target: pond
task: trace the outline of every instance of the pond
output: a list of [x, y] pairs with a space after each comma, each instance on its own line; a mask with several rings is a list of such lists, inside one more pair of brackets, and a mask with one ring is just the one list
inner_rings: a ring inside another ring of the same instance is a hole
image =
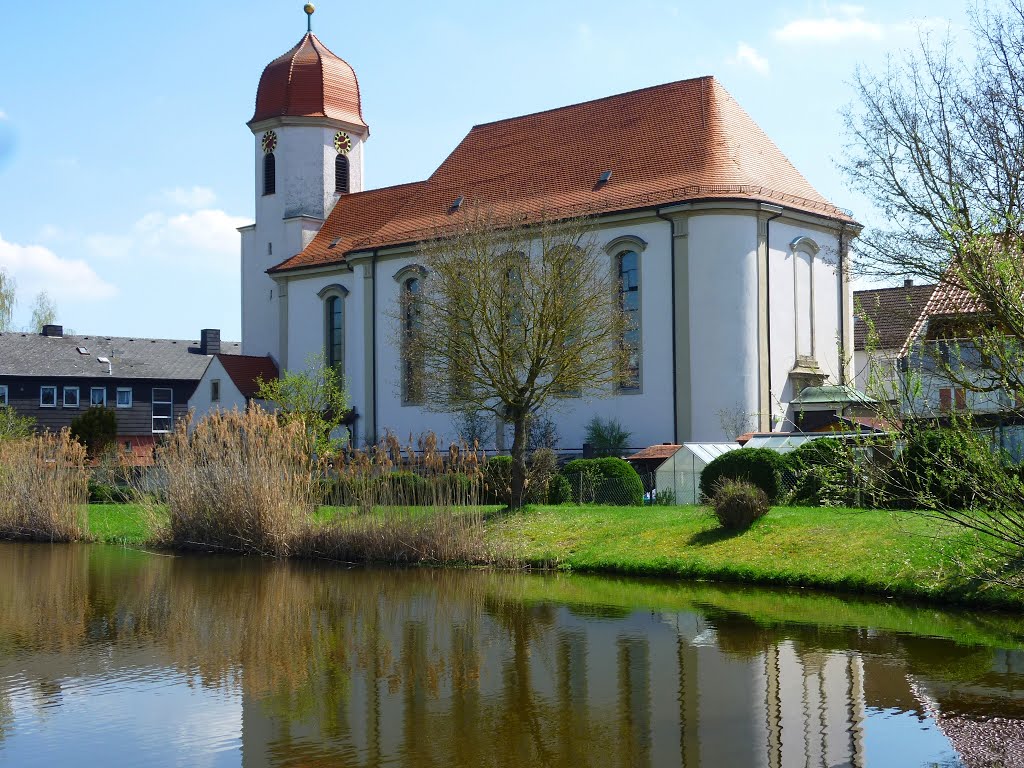
[[1024, 766], [1024, 620], [987, 612], [956, 612], [808, 593], [579, 576], [443, 570], [373, 570], [254, 559], [153, 554], [102, 546], [1, 543], [0, 548], [0, 765], [377, 766]]

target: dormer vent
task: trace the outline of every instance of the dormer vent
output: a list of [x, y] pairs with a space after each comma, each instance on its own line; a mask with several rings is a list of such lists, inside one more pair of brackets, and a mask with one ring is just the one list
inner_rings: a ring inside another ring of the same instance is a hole
[[598, 186], [602, 186], [608, 183], [612, 176], [612, 170], [605, 170], [600, 176], [597, 183]]
[[449, 212], [452, 213], [459, 211], [464, 201], [464, 196], [461, 195], [455, 199], [451, 205]]
[[85, 347], [80, 346], [76, 348], [78, 353], [82, 355], [87, 355], [89, 354], [89, 350]]

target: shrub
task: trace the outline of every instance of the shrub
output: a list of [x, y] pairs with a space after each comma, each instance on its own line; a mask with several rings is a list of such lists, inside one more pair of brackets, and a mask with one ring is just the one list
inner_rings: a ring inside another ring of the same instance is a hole
[[992, 451], [984, 441], [968, 429], [936, 429], [911, 432], [899, 459], [890, 472], [888, 490], [895, 505], [903, 507], [920, 507], [962, 510], [983, 507], [997, 508], [1006, 504], [1006, 500], [1020, 497], [1020, 482], [1002, 454]]
[[745, 530], [769, 511], [770, 503], [766, 493], [749, 481], [726, 478], [720, 482], [712, 499], [712, 507], [721, 526], [730, 530]]
[[596, 457], [619, 457], [627, 448], [631, 433], [627, 430], [615, 419], [603, 420], [595, 415], [586, 426], [585, 442], [591, 445]]
[[84, 508], [87, 498], [87, 475], [85, 469], [85, 449], [64, 429], [58, 434], [48, 433], [18, 440], [0, 441], [0, 537], [58, 541], [70, 541], [83, 538], [87, 529]]
[[592, 502], [600, 504], [639, 506], [643, 504], [644, 496], [643, 484], [638, 474], [632, 465], [620, 458], [606, 457], [593, 459], [578, 459], [568, 462], [561, 472], [568, 480], [575, 502], [586, 503]]
[[784, 457], [786, 466], [795, 478], [795, 486], [790, 502], [794, 504], [812, 506], [848, 506], [855, 503], [856, 489], [854, 482], [855, 468], [852, 451], [842, 442], [833, 438], [819, 438], [804, 443], [794, 451]]
[[511, 499], [512, 457], [500, 455], [489, 458], [483, 465], [483, 474], [484, 496], [486, 503], [510, 505]]
[[676, 504], [675, 491], [670, 488], [657, 491], [653, 500], [653, 504], [657, 506], [672, 506]]
[[568, 480], [564, 475], [558, 474], [551, 478], [548, 487], [548, 496], [547, 503], [553, 505], [559, 505], [568, 503], [572, 501], [572, 490]]
[[702, 498], [712, 499], [721, 483], [727, 479], [748, 481], [763, 491], [771, 503], [779, 498], [781, 487], [781, 472], [785, 465], [785, 460], [780, 454], [770, 449], [762, 448], [743, 448], [722, 454], [707, 465], [701, 474], [700, 487]]
[[20, 416], [13, 406], [2, 406], [0, 410], [0, 441], [26, 438], [33, 435], [36, 422], [32, 417]]
[[85, 446], [88, 454], [93, 457], [97, 456], [115, 441], [117, 436], [117, 419], [114, 411], [104, 407], [91, 407], [72, 420], [70, 427], [71, 435]]
[[540, 448], [533, 451], [529, 458], [527, 476], [526, 503], [546, 503], [548, 499], [550, 482], [558, 473], [558, 459], [553, 450], [546, 448]]

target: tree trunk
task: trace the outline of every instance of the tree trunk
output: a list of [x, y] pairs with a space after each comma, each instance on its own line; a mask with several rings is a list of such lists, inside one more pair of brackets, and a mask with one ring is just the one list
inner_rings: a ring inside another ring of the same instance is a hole
[[514, 433], [511, 455], [512, 461], [510, 507], [514, 509], [522, 507], [525, 499], [527, 470], [526, 459], [526, 446], [527, 421], [526, 412], [515, 414], [513, 421]]

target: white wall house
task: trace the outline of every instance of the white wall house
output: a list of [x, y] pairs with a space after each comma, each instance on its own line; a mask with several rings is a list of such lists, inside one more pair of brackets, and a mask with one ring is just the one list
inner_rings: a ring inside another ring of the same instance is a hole
[[355, 441], [375, 440], [388, 429], [402, 436], [432, 430], [445, 438], [457, 438], [459, 426], [451, 414], [431, 412], [405, 398], [395, 316], [402, 297], [421, 273], [418, 243], [443, 225], [469, 207], [547, 216], [590, 214], [597, 243], [608, 253], [608, 267], [624, 286], [634, 279], [622, 271], [636, 253], [640, 372], [638, 387], [610, 388], [601, 398], [562, 400], [549, 415], [557, 424], [561, 449], [581, 448], [586, 424], [594, 415], [617, 419], [632, 432], [631, 445], [731, 440], [741, 431], [786, 431], [793, 428], [792, 400], [806, 385], [853, 383], [839, 350], [851, 348], [853, 331], [848, 249], [860, 226], [847, 213], [820, 196], [713, 77], [697, 78], [475, 127], [427, 181], [363, 191], [363, 147], [370, 133], [362, 117], [358, 85], [353, 70], [308, 33], [297, 46], [267, 67], [260, 81], [251, 127], [255, 147], [256, 223], [242, 229], [243, 353], [271, 356], [281, 369], [302, 368], [317, 353], [342, 367], [357, 415]]

